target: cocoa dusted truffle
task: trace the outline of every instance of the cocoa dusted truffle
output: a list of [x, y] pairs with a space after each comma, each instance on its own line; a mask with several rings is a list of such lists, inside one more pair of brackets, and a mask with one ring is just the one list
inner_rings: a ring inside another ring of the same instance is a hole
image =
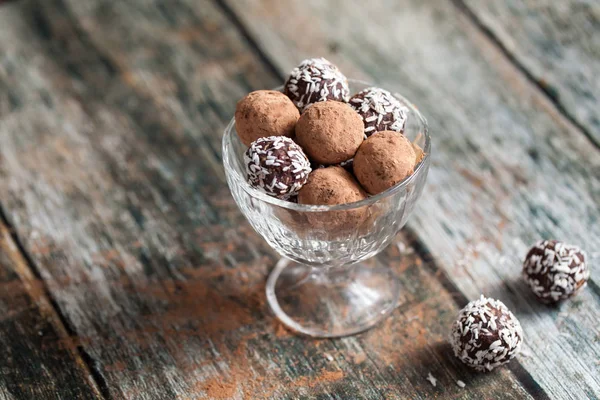
[[325, 205], [334, 205], [355, 202], [364, 199], [367, 195], [350, 173], [343, 168], [338, 166], [329, 166], [331, 167], [321, 168], [316, 170], [311, 173], [307, 182], [299, 193], [298, 200], [300, 204]]
[[311, 171], [310, 162], [300, 147], [290, 138], [283, 136], [272, 136], [264, 138], [260, 138], [251, 144], [244, 156], [248, 181], [254, 186], [272, 196], [287, 200], [294, 197], [306, 182]]
[[302, 112], [309, 105], [318, 102], [329, 100], [334, 100], [342, 102], [347, 102], [349, 97], [349, 89], [347, 79], [334, 64], [323, 58], [313, 58], [302, 61], [300, 65], [295, 68], [291, 71], [290, 76], [284, 86], [284, 92]]
[[505, 364], [519, 353], [523, 340], [523, 333], [520, 323], [513, 314], [501, 301], [488, 298], [481, 295], [480, 299], [468, 303], [466, 307], [462, 309], [453, 325], [450, 340], [455, 356], [467, 365], [479, 371], [490, 371], [496, 367]]
[[574, 295], [585, 286], [590, 275], [590, 271], [587, 267], [585, 254], [579, 247], [567, 244], [554, 240], [543, 240], [538, 242], [531, 248], [526, 257], [523, 266], [523, 275], [525, 280], [529, 285], [534, 293], [543, 303], [554, 303], [566, 299]]
[[349, 104], [356, 110], [363, 120], [364, 126], [364, 132], [367, 137], [379, 131], [390, 131], [403, 132], [409, 110], [395, 97], [388, 91], [373, 86], [362, 91], [355, 95], [349, 100]]
[[235, 118], [236, 130], [242, 142], [247, 146], [254, 141], [262, 137], [275, 136], [293, 136], [296, 123], [300, 115], [297, 109], [287, 96], [280, 92], [271, 90], [259, 90], [250, 93], [238, 102], [236, 107]]
[[[315, 170], [311, 173], [307, 182], [302, 188], [298, 195], [298, 203], [302, 204], [317, 205], [333, 205], [349, 203], [359, 201], [364, 199], [368, 196], [351, 174], [343, 168], [338, 166], [329, 166], [331, 167], [322, 168]], [[356, 209], [345, 211], [330, 211], [321, 213], [307, 214], [309, 221], [313, 226], [332, 230], [336, 229], [345, 228], [354, 229], [362, 220], [365, 214], [365, 209]]]
[[354, 158], [353, 169], [356, 177], [366, 191], [373, 195], [380, 193], [393, 186], [413, 173], [417, 159], [413, 145], [405, 136], [393, 131], [383, 131], [375, 134], [366, 139], [359, 148]]
[[327, 165], [337, 164], [352, 158], [364, 139], [361, 119], [357, 113], [347, 104], [335, 101], [318, 102], [307, 109], [301, 116], [296, 126], [296, 139], [314, 163]]

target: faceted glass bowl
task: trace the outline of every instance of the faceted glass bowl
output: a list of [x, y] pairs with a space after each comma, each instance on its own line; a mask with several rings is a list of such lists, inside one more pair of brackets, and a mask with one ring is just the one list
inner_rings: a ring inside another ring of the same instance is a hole
[[[374, 260], [368, 260], [390, 244], [399, 230], [404, 226], [423, 190], [430, 162], [431, 146], [427, 122], [415, 106], [402, 96], [392, 92], [409, 110], [404, 135], [424, 154], [413, 174], [386, 191], [358, 202], [332, 206], [303, 205], [274, 198], [253, 187], [247, 182], [243, 157], [246, 147], [238, 138], [233, 119], [227, 127], [223, 139], [223, 161], [229, 187], [238, 206], [253, 228], [283, 257], [277, 264], [268, 279], [266, 291], [268, 303], [275, 314], [286, 326], [297, 332], [315, 337], [338, 337], [359, 333], [371, 327], [384, 318], [396, 307], [400, 292], [399, 282], [390, 269]], [[351, 93], [356, 93], [372, 85], [357, 80], [349, 80]]]

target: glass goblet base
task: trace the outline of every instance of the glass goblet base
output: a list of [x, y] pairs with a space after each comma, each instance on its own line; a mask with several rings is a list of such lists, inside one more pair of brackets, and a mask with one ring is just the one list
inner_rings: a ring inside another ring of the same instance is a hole
[[372, 258], [363, 262], [343, 267], [315, 267], [284, 259], [280, 260], [268, 278], [266, 289], [267, 300], [272, 310], [282, 323], [295, 332], [317, 338], [332, 338], [353, 335], [369, 329], [387, 317], [397, 306], [400, 293], [400, 282], [389, 268]]

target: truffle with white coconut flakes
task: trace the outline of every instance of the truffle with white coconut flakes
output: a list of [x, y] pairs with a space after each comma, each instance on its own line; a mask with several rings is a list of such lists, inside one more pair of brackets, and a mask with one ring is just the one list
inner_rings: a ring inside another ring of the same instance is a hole
[[301, 148], [291, 139], [285, 136], [271, 136], [253, 141], [245, 154], [244, 159], [248, 180], [250, 184], [269, 195], [286, 200], [294, 199], [307, 180], [311, 170], [310, 162]]
[[289, 77], [284, 86], [284, 92], [291, 100], [301, 112], [310, 105], [317, 102], [332, 100], [343, 102], [347, 102], [349, 98], [349, 88], [347, 79], [335, 65], [323, 58], [313, 58], [302, 61], [301, 64], [292, 70]]
[[462, 309], [453, 325], [450, 340], [455, 356], [467, 365], [479, 371], [489, 371], [508, 362], [519, 353], [523, 340], [523, 333], [520, 323], [513, 314], [501, 301], [488, 298], [481, 295], [480, 299], [469, 302], [466, 307]]
[[394, 96], [389, 91], [375, 87], [370, 87], [362, 91], [351, 97], [349, 101], [350, 106], [355, 109], [363, 120], [364, 128], [364, 133], [368, 137], [377, 132], [382, 131], [393, 131], [402, 133], [406, 122], [409, 110]]
[[568, 298], [579, 292], [586, 284], [591, 273], [587, 267], [585, 254], [579, 247], [567, 244], [554, 240], [541, 240], [534, 245], [527, 254], [523, 266], [523, 276], [535, 295], [544, 303], [554, 303]]

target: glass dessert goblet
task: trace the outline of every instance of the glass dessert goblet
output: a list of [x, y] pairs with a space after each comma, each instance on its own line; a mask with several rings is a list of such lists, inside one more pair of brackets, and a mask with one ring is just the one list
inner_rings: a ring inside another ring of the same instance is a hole
[[[233, 119], [225, 130], [223, 141], [223, 161], [229, 187], [238, 206], [254, 229], [283, 257], [271, 272], [266, 287], [268, 304], [281, 322], [294, 331], [314, 337], [339, 337], [359, 333], [373, 326], [390, 314], [397, 305], [401, 289], [398, 279], [390, 268], [377, 262], [373, 257], [393, 241], [396, 234], [404, 226], [422, 192], [426, 179], [430, 162], [430, 138], [426, 120], [409, 100], [393, 93], [409, 110], [404, 133], [422, 156], [412, 175], [383, 192], [357, 202], [332, 206], [304, 205], [271, 197], [247, 183], [243, 155], [247, 147], [239, 140]], [[371, 85], [350, 79], [351, 90], [355, 93]]]

